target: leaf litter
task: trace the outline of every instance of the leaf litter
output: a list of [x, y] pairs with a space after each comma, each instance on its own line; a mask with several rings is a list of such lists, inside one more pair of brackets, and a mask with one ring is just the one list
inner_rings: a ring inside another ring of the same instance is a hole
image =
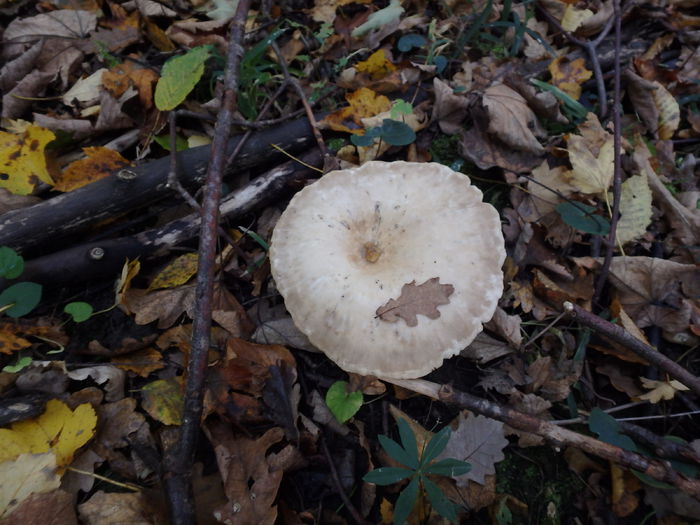
[[[649, 451], [654, 461], [670, 442], [691, 442], [698, 433], [693, 390], [623, 346], [558, 314], [568, 300], [624, 328], [629, 335], [698, 374], [692, 355], [700, 339], [698, 168], [697, 49], [676, 34], [697, 27], [689, 2], [674, 3], [656, 16], [636, 5], [623, 12], [622, 31], [645, 51], [631, 59], [624, 43], [620, 190], [614, 188], [614, 128], [610, 117], [612, 74], [598, 80], [594, 60], [576, 51], [582, 41], [592, 43], [613, 16], [613, 3], [544, 1], [537, 12], [524, 3], [492, 0], [465, 5], [309, 0], [299, 4], [273, 3], [274, 20], [256, 9], [248, 19], [238, 119], [233, 132], [245, 131], [267, 102], [275, 101], [269, 120], [298, 118], [303, 105], [297, 92], [274, 93], [284, 85], [284, 67], [269, 43], [274, 40], [313, 111], [319, 110], [319, 127], [341, 166], [372, 160], [440, 161], [467, 174], [502, 215], [509, 257], [504, 268], [506, 290], [486, 333], [428, 379], [496, 402], [539, 420], [580, 426], [610, 445]], [[161, 459], [175, 444], [195, 309], [197, 256], [190, 242], [187, 256], [168, 247], [125, 257], [110, 248], [112, 240], [175, 223], [192, 211], [171, 197], [73, 232], [81, 201], [61, 200], [114, 180], [116, 200], [131, 191], [123, 178], [133, 166], [165, 156], [170, 146], [162, 110], [183, 109], [207, 118], [177, 120], [176, 143], [188, 145], [213, 137], [212, 119], [220, 111], [221, 73], [232, 6], [216, 2], [122, 4], [0, 2], [3, 32], [1, 82], [3, 97], [0, 142], [0, 238], [3, 221], [40, 202], [57, 203], [46, 223], [56, 238], [21, 251], [22, 270], [2, 269], [4, 278], [44, 286], [37, 305], [13, 319], [21, 298], [10, 295], [0, 327], [0, 400], [41, 399], [30, 418], [13, 409], [0, 432], [0, 518], [27, 522], [61, 507], [66, 523], [165, 522], [159, 499]], [[219, 254], [202, 428], [207, 436], [199, 451], [214, 458], [194, 486], [201, 522], [269, 523], [393, 521], [402, 485], [379, 488], [360, 479], [369, 469], [396, 465], [380, 450], [378, 435], [398, 432], [386, 414], [408, 421], [418, 452], [448, 424], [453, 431], [440, 458], [467, 461], [473, 469], [456, 479], [435, 476], [435, 489], [459, 509], [460, 520], [508, 515], [522, 523], [605, 519], [595, 501], [608, 496], [615, 519], [641, 519], [652, 512], [679, 520], [700, 519], [685, 493], [571, 447], [560, 457], [539, 434], [440, 403], [376, 378], [350, 376], [354, 417], [334, 417], [322, 397], [331, 384], [349, 379], [320, 354], [296, 333], [271, 281], [265, 251], [272, 227], [262, 216], [278, 216], [287, 201], [278, 192], [222, 225], [238, 250]], [[449, 283], [405, 283], [400, 295], [375, 308], [381, 322], [415, 325], [437, 317], [452, 293]], [[58, 258], [85, 241], [102, 250], [79, 253], [95, 265], [116, 255], [115, 268], [101, 274]], [[676, 477], [697, 481], [698, 461], [689, 455], [671, 459]], [[90, 302], [94, 312], [84, 323], [63, 313], [70, 302]], [[73, 265], [84, 283], [52, 286], [52, 271], [66, 273]], [[416, 515], [431, 523], [439, 514], [417, 490]], [[538, 468], [508, 473], [520, 456], [533, 457], [548, 454]], [[622, 424], [623, 417], [668, 441], [650, 443]], [[236, 190], [264, 171], [255, 166], [226, 184]], [[606, 271], [606, 234], [615, 226], [617, 239]], [[605, 75], [612, 67], [600, 45], [595, 58]], [[528, 483], [553, 497], [545, 503], [528, 492]], [[602, 296], [594, 293], [602, 273], [609, 272]], [[619, 191], [619, 222], [613, 221], [614, 192]], [[569, 477], [569, 469], [586, 482], [585, 489]], [[297, 189], [307, 181], [298, 178], [284, 186]], [[94, 484], [92, 475], [107, 477], [107, 486]]]

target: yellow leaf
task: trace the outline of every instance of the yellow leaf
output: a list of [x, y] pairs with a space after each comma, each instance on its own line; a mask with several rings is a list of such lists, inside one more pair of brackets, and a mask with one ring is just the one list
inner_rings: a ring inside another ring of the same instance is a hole
[[59, 191], [68, 192], [86, 185], [90, 183], [106, 177], [114, 173], [118, 170], [130, 165], [130, 162], [115, 151], [104, 147], [88, 147], [82, 149], [87, 156], [87, 158], [72, 162], [57, 179], [54, 189]]
[[571, 96], [573, 99], [579, 100], [581, 93], [581, 84], [587, 80], [592, 76], [592, 71], [585, 69], [585, 61], [582, 57], [571, 61], [565, 56], [559, 56], [547, 66], [552, 77], [552, 84]]
[[140, 272], [140, 263], [138, 260], [130, 261], [127, 259], [126, 263], [124, 264], [120, 278], [117, 282], [115, 287], [116, 291], [115, 303], [119, 305], [128, 314], [132, 312], [126, 300], [126, 294], [129, 290], [131, 281]]
[[593, 195], [605, 194], [613, 177], [614, 163], [613, 137], [602, 128], [595, 114], [588, 113], [587, 120], [579, 128], [582, 135], [568, 135], [567, 140], [567, 148], [569, 155], [569, 159], [573, 169], [566, 174], [571, 186], [581, 193]]
[[657, 403], [661, 400], [672, 400], [677, 391], [686, 391], [690, 389], [677, 380], [665, 381], [658, 381], [640, 377], [643, 387], [650, 390], [650, 391], [640, 396], [639, 399], [648, 400], [652, 403]]
[[149, 291], [161, 288], [172, 288], [186, 283], [190, 280], [192, 276], [196, 274], [198, 266], [198, 253], [194, 252], [185, 254], [172, 261], [162, 270], [156, 276], [152, 281], [147, 291]]
[[644, 234], [648, 225], [651, 221], [652, 211], [652, 194], [645, 176], [641, 175], [636, 175], [629, 178], [622, 184], [621, 193], [620, 209], [621, 215], [617, 228], [617, 239], [620, 244], [624, 244], [637, 238]]
[[658, 129], [658, 135], [661, 140], [668, 140], [672, 138], [680, 123], [680, 111], [679, 104], [670, 92], [658, 81], [654, 81], [656, 89], [651, 93], [659, 112]]
[[31, 193], [40, 181], [53, 185], [53, 181], [48, 172], [45, 155], [45, 146], [55, 138], [54, 132], [31, 124], [27, 129], [25, 133], [19, 134], [0, 132], [0, 187], [7, 188], [10, 192], [20, 195], [26, 195]]
[[369, 74], [372, 80], [378, 80], [386, 76], [397, 69], [388, 59], [384, 49], [380, 49], [373, 53], [367, 60], [359, 62], [355, 66], [357, 71]]
[[57, 400], [49, 400], [46, 405], [46, 410], [42, 415], [34, 419], [13, 423], [10, 429], [0, 429], [0, 461], [8, 461], [16, 458], [23, 453], [41, 453], [52, 451], [56, 454], [56, 463], [58, 467], [65, 467], [71, 463], [74, 452], [89, 441], [94, 434], [97, 418], [94, 410], [89, 403], [82, 404], [73, 411], [65, 404]]
[[391, 102], [385, 95], [378, 95], [370, 89], [364, 87], [346, 95], [346, 99], [350, 105], [334, 112], [326, 116], [320, 123], [325, 127], [337, 131], [352, 133], [360, 133], [363, 131], [362, 118], [371, 117], [391, 109]]
[[165, 380], [157, 380], [145, 385], [142, 389], [142, 405], [151, 417], [167, 425], [177, 425], [181, 424], [183, 398], [182, 390], [183, 382], [183, 377], [176, 377]]
[[595, 14], [590, 9], [579, 9], [571, 5], [567, 5], [561, 21], [561, 25], [563, 29], [570, 32], [574, 32], [582, 24]]

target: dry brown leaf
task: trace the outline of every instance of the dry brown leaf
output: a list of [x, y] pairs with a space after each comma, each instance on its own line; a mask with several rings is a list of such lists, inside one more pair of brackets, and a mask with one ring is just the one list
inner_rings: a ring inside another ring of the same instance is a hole
[[566, 175], [571, 186], [581, 193], [593, 195], [605, 195], [612, 179], [613, 173], [613, 136], [603, 129], [596, 115], [588, 112], [587, 120], [579, 126], [580, 135], [567, 135], [567, 148], [572, 169]]
[[535, 136], [545, 134], [534, 113], [529, 107], [525, 99], [518, 93], [504, 84], [497, 84], [488, 88], [484, 93], [482, 103], [487, 109], [490, 117], [488, 131], [498, 137], [504, 142], [515, 149], [538, 154], [542, 153], [544, 149]]
[[273, 428], [257, 439], [242, 438], [234, 438], [229, 427], [225, 423], [207, 423], [205, 428], [215, 451], [218, 465], [224, 484], [224, 490], [229, 503], [215, 511], [215, 516], [220, 522], [265, 525], [273, 525], [277, 516], [277, 508], [274, 503], [283, 474], [283, 470], [275, 470], [270, 463], [269, 449], [284, 438], [284, 431], [278, 427]]
[[399, 318], [403, 318], [408, 326], [416, 326], [418, 322], [417, 315], [423, 315], [431, 319], [436, 319], [441, 316], [437, 306], [449, 303], [449, 297], [454, 291], [454, 287], [450, 284], [439, 284], [439, 277], [434, 277], [419, 285], [414, 281], [403, 285], [400, 297], [396, 299], [391, 299], [376, 310], [376, 315], [385, 322], [397, 322]]

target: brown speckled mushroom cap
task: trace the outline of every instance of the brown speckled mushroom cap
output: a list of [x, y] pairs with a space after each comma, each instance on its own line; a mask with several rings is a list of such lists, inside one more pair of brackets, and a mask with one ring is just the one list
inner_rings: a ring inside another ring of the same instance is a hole
[[[295, 324], [314, 344], [346, 371], [389, 378], [414, 378], [422, 376], [441, 365], [442, 360], [458, 353], [473, 340], [493, 314], [503, 290], [501, 267], [506, 257], [498, 212], [490, 205], [482, 202], [482, 192], [470, 184], [468, 177], [437, 163], [383, 162], [373, 161], [356, 168], [333, 171], [296, 194], [281, 217], [273, 233], [270, 252], [272, 274]], [[442, 301], [427, 300], [428, 305], [402, 294], [405, 284], [414, 287], [428, 281], [438, 284], [448, 291]], [[410, 314], [391, 319], [391, 315], [379, 315], [383, 308], [391, 314], [406, 309]]]

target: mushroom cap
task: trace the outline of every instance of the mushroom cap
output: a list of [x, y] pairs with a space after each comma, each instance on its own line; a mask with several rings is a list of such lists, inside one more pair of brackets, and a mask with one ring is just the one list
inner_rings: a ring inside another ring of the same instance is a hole
[[[295, 323], [311, 342], [346, 371], [395, 379], [420, 377], [440, 366], [443, 360], [458, 353], [473, 340], [493, 314], [503, 290], [501, 267], [506, 257], [498, 212], [490, 205], [482, 202], [482, 192], [470, 184], [468, 177], [437, 163], [385, 162], [371, 161], [359, 167], [331, 172], [296, 194], [279, 220], [273, 232], [270, 251], [272, 275]], [[410, 326], [403, 318], [390, 322], [380, 317], [377, 310], [393, 299], [400, 299], [404, 285], [419, 285], [434, 278], [454, 288], [445, 301], [434, 303], [440, 316], [428, 317], [430, 308], [417, 305], [417, 324]]]

